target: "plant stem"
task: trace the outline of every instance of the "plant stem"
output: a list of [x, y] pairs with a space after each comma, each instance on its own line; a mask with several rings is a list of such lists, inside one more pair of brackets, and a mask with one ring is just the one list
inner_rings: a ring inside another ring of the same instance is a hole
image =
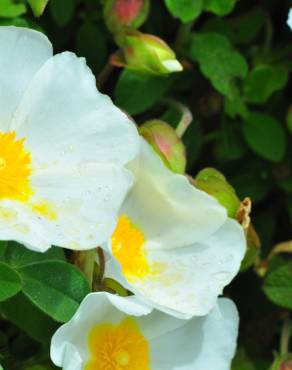
[[283, 323], [281, 334], [280, 343], [280, 354], [283, 355], [287, 354], [289, 351], [289, 344], [291, 333], [292, 325], [291, 327], [291, 322], [289, 318], [286, 318]]
[[188, 23], [182, 23], [179, 28], [177, 33], [175, 42], [174, 43], [174, 49], [177, 50], [181, 49], [186, 41], [191, 30], [195, 22], [196, 21], [192, 21]]
[[106, 82], [114, 68], [108, 61], [100, 73], [98, 74], [97, 79], [97, 86], [100, 90], [102, 88], [105, 82]]
[[96, 251], [95, 249], [91, 250], [75, 252], [74, 255], [74, 263], [84, 274], [88, 281], [91, 288], [92, 288], [93, 276], [94, 267], [95, 263]]
[[177, 101], [170, 98], [166, 98], [161, 102], [163, 103], [171, 108], [175, 108], [177, 110], [182, 114], [182, 116], [176, 128], [176, 133], [179, 138], [182, 138], [187, 129], [193, 120], [193, 116], [192, 113], [188, 107], [181, 103]]
[[176, 132], [178, 136], [178, 137], [182, 138], [187, 129], [193, 120], [193, 116], [189, 108], [180, 103], [177, 103], [177, 107], [179, 107], [182, 113], [182, 117], [176, 128]]
[[267, 52], [271, 50], [273, 37], [273, 25], [271, 19], [269, 15], [267, 15], [265, 24], [266, 30], [266, 34], [264, 46], [264, 50]]
[[104, 253], [101, 247], [99, 247], [98, 246], [97, 251], [99, 262], [99, 271], [98, 280], [99, 284], [101, 284], [103, 280], [105, 271], [105, 258]]

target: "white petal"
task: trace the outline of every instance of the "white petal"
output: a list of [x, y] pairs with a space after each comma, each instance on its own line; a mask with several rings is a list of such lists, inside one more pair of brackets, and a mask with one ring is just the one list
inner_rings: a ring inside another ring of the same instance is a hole
[[[139, 148], [138, 133], [133, 123], [119, 109], [114, 106], [110, 99], [97, 91], [94, 77], [83, 59], [77, 58], [73, 53], [64, 53], [53, 57], [45, 63], [34, 77], [25, 93], [14, 117], [12, 128], [17, 131], [17, 137], [25, 139], [25, 147], [31, 153], [32, 165], [31, 187], [34, 195], [26, 205], [29, 212], [33, 207], [47, 205], [56, 212], [56, 216], [52, 221], [41, 214], [35, 213], [40, 225], [49, 236], [49, 243], [73, 249], [90, 249], [107, 240], [115, 227], [117, 213], [132, 182], [132, 175], [122, 167], [135, 156]], [[29, 242], [30, 247], [37, 248], [36, 244]]]
[[69, 343], [68, 343], [65, 350], [64, 357], [63, 355], [62, 367], [67, 370], [83, 370], [83, 361], [81, 356], [75, 346], [74, 346]]
[[132, 291], [141, 299], [147, 303], [165, 312], [177, 317], [186, 319], [195, 316], [206, 315], [215, 305], [218, 297], [222, 292], [223, 288], [232, 280], [239, 270], [245, 252], [246, 244], [244, 233], [241, 227], [236, 221], [228, 219], [226, 223], [214, 234], [203, 242], [182, 249], [178, 248], [170, 251], [147, 250], [147, 259], [149, 264], [154, 266], [156, 271], [152, 274], [150, 273], [142, 278], [130, 282], [125, 279], [117, 262], [113, 259], [108, 260], [106, 274], [116, 279]]
[[72, 319], [67, 323], [63, 325], [57, 330], [52, 339], [51, 346], [51, 360], [58, 366], [63, 366], [64, 370], [74, 370], [65, 366], [66, 355], [67, 351], [81, 358], [84, 364], [88, 359], [89, 356], [87, 343], [89, 331], [96, 325], [103, 322], [112, 323], [118, 323], [124, 318], [126, 314], [137, 316], [149, 314], [151, 309], [138, 301], [134, 296], [124, 298], [101, 292], [89, 294], [83, 301]]
[[198, 370], [207, 369], [226, 370], [230, 369], [230, 363], [234, 355], [238, 328], [238, 314], [234, 305], [229, 299], [219, 299], [218, 304], [219, 309], [214, 310], [207, 316], [186, 321], [177, 319], [157, 311], [150, 313], [149, 309], [139, 303], [134, 296], [125, 298], [109, 295], [105, 293], [92, 293], [86, 297], [72, 319], [57, 330], [52, 339], [51, 348], [51, 357], [54, 363], [66, 370], [80, 370], [90, 357], [88, 350], [88, 333], [96, 325], [100, 323], [120, 323], [127, 315], [138, 315], [135, 319], [144, 336], [150, 345], [150, 357], [151, 361], [150, 368], [154, 370]]
[[[34, 196], [26, 203], [7, 201], [0, 201], [0, 234], [2, 240], [14, 240], [26, 245], [30, 249], [43, 252], [53, 245], [79, 250], [94, 248], [104, 242], [112, 232], [116, 224], [116, 214], [132, 182], [132, 174], [126, 170], [112, 165], [96, 165], [92, 164], [71, 170], [64, 168], [53, 168], [49, 170], [36, 171], [31, 180]], [[40, 213], [36, 207], [44, 208], [46, 212]]]
[[125, 297], [121, 297], [116, 295], [108, 294], [107, 297], [111, 304], [121, 311], [128, 315], [137, 317], [140, 316], [148, 315], [152, 311], [152, 307], [148, 306], [150, 305], [145, 305], [142, 301], [138, 300], [137, 297], [133, 296]]
[[89, 164], [70, 169], [61, 167], [51, 168], [47, 170], [39, 171], [35, 171], [31, 179], [34, 195], [30, 202], [31, 205], [45, 204], [54, 211], [55, 216], [52, 220], [41, 214], [38, 214], [39, 221], [46, 230], [50, 238], [50, 243], [55, 245], [72, 249], [90, 249], [99, 245], [105, 241], [112, 232], [116, 224], [117, 211], [120, 207], [127, 192], [132, 183], [132, 174], [128, 171], [120, 167], [114, 165], [94, 164]]
[[35, 76], [25, 94], [14, 118], [13, 127], [20, 138], [24, 137], [26, 144], [32, 155], [33, 168], [43, 168], [62, 164], [67, 167], [77, 164], [90, 162], [124, 164], [136, 156], [139, 144], [137, 131], [134, 125], [123, 112], [114, 106], [109, 97], [101, 94], [97, 91], [95, 78], [82, 57], [78, 58], [72, 53], [67, 52], [56, 55], [46, 62]]
[[0, 27], [0, 113], [0, 131], [8, 129], [13, 114], [16, 109], [29, 82], [42, 65], [52, 56], [52, 47], [48, 39], [42, 33], [34, 31], [30, 29], [14, 27]]
[[171, 72], [183, 71], [183, 66], [176, 60], [166, 60], [161, 62], [166, 69]]
[[22, 203], [11, 201], [0, 201], [0, 230], [1, 240], [13, 240], [25, 245], [28, 248], [39, 252], [43, 252], [50, 248], [49, 236], [44, 228], [40, 223], [37, 215], [30, 209]]
[[130, 168], [134, 173], [136, 177], [136, 182], [124, 202], [121, 212], [127, 215], [141, 230], [144, 234], [149, 246], [154, 249], [160, 248], [167, 249], [182, 247], [192, 244], [197, 241], [201, 241], [217, 230], [226, 220], [226, 211], [215, 199], [191, 185], [185, 177], [174, 173], [165, 167], [161, 160], [149, 145], [141, 138], [141, 142], [140, 167], [134, 162]]
[[291, 7], [289, 11], [287, 23], [291, 30], [292, 30], [292, 9]]
[[218, 303], [222, 316], [218, 316], [217, 312], [213, 312], [202, 318], [195, 318], [185, 323], [185, 325], [171, 332], [167, 332], [164, 336], [158, 337], [151, 342], [151, 368], [155, 370], [201, 370], [205, 369], [230, 370], [231, 361], [235, 353], [236, 341], [238, 330], [238, 314], [235, 305], [229, 299], [220, 299]]

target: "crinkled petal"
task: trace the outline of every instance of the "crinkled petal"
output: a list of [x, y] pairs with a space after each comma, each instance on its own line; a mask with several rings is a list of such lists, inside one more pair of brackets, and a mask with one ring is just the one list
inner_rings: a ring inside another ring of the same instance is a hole
[[219, 299], [218, 303], [220, 314], [215, 310], [205, 317], [199, 318], [194, 318], [181, 327], [151, 341], [151, 369], [156, 370], [201, 370], [205, 369], [230, 370], [231, 362], [235, 352], [238, 329], [238, 314], [235, 306], [232, 301], [225, 299]]
[[10, 201], [0, 201], [0, 230], [1, 240], [13, 240], [25, 245], [28, 248], [36, 251], [43, 252], [50, 248], [51, 245], [48, 233], [39, 221], [38, 215], [36, 214], [29, 208], [22, 203]]
[[33, 77], [40, 68], [52, 55], [52, 47], [46, 36], [41, 33], [30, 29], [15, 27], [0, 27], [0, 114], [0, 130], [5, 131], [9, 128], [13, 114], [18, 106], [26, 88]]
[[88, 332], [97, 324], [105, 322], [110, 323], [117, 323], [123, 319], [126, 314], [136, 316], [146, 315], [151, 312], [151, 308], [138, 301], [134, 296], [124, 298], [112, 295], [102, 292], [88, 294], [81, 304], [78, 310], [70, 321], [59, 328], [53, 336], [51, 344], [51, 359], [57, 366], [61, 366], [66, 370], [74, 370], [65, 366], [66, 354], [69, 350], [72, 357], [75, 356], [81, 358], [84, 364], [89, 359], [88, 346]]
[[[106, 240], [115, 227], [116, 223], [117, 212], [132, 182], [132, 174], [123, 168], [112, 165], [89, 164], [70, 169], [59, 167], [41, 171], [35, 171], [31, 180], [33, 196], [23, 207], [24, 214], [33, 213], [39, 227], [45, 231], [49, 245], [55, 245], [71, 249], [79, 250], [95, 248]], [[30, 245], [38, 247], [38, 241], [32, 239]], [[29, 230], [32, 235], [35, 231], [33, 227]], [[16, 238], [12, 235], [12, 240]]]
[[178, 248], [170, 251], [156, 250], [146, 250], [147, 260], [151, 271], [145, 276], [128, 281], [122, 273], [118, 262], [113, 258], [108, 261], [106, 273], [119, 281], [144, 301], [158, 309], [177, 317], [186, 319], [195, 316], [206, 315], [215, 305], [218, 297], [222, 292], [223, 288], [233, 279], [239, 270], [246, 248], [246, 243], [243, 229], [236, 221], [228, 219], [226, 223], [215, 233], [203, 242], [184, 248]]
[[124, 298], [99, 292], [88, 295], [81, 304], [77, 312], [71, 320], [59, 328], [52, 338], [51, 347], [51, 357], [54, 363], [66, 370], [72, 370], [76, 360], [76, 369], [81, 369], [86, 364], [90, 357], [88, 346], [88, 335], [92, 328], [99, 324], [106, 323], [118, 324], [129, 315], [134, 316], [141, 332], [149, 344], [150, 356], [149, 370], [200, 370], [205, 369], [228, 370], [235, 350], [238, 327], [238, 314], [235, 306], [229, 299], [219, 299], [218, 308], [214, 309], [210, 314], [201, 318], [196, 317], [190, 320], [181, 320], [157, 311], [153, 311], [139, 302], [135, 297], [128, 297]]
[[131, 219], [140, 229], [143, 233], [150, 247], [154, 249], [168, 249], [186, 246], [203, 240], [217, 230], [225, 221], [227, 217], [225, 209], [213, 198], [191, 185], [185, 176], [175, 174], [165, 167], [161, 159], [145, 141], [141, 138], [141, 151], [139, 159], [140, 165], [136, 162], [132, 163], [130, 168], [134, 173], [136, 177], [136, 182], [124, 202], [121, 212]]
[[25, 143], [32, 156], [33, 168], [40, 169], [60, 165], [69, 167], [90, 162], [117, 164], [122, 165], [133, 159], [137, 153], [139, 145], [137, 130], [131, 120], [113, 104], [110, 98], [98, 92], [95, 79], [83, 58], [78, 58], [72, 53], [67, 52], [56, 55], [47, 61], [35, 76], [28, 88], [15, 115], [12, 127], [17, 133], [18, 138], [25, 138]]

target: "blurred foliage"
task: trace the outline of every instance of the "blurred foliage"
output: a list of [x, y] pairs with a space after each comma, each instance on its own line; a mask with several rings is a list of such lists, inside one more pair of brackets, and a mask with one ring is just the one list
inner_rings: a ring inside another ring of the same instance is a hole
[[[238, 205], [246, 197], [250, 197], [253, 203], [251, 218], [253, 228], [246, 230], [249, 242], [247, 255], [240, 274], [225, 291], [237, 304], [241, 318], [239, 349], [233, 364], [233, 370], [267, 370], [281, 366], [274, 354], [281, 355], [281, 344], [285, 338], [285, 324], [292, 308], [292, 281], [291, 248], [273, 251], [278, 243], [291, 240], [292, 212], [292, 108], [291, 101], [292, 34], [286, 23], [290, 0], [157, 0], [145, 1], [143, 7], [121, 22], [111, 7], [114, 1], [100, 0], [0, 0], [0, 25], [12, 25], [36, 29], [45, 33], [53, 43], [55, 52], [70, 50], [85, 58], [97, 79], [97, 84], [101, 91], [111, 96], [115, 103], [133, 117], [139, 125], [150, 120], [162, 120], [178, 130], [186, 148], [188, 173], [199, 187], [217, 197], [228, 209], [230, 215], [236, 218]], [[34, 370], [54, 369], [49, 359], [49, 340], [58, 323], [69, 319], [89, 289], [86, 279], [66, 258], [61, 249], [53, 249], [42, 255], [25, 250], [16, 245], [12, 248], [1, 242], [0, 247], [0, 278], [8, 283], [0, 287], [0, 362], [5, 369]], [[147, 49], [148, 57], [143, 49], [143, 74], [135, 64], [135, 70], [115, 67], [123, 50], [118, 49], [123, 45], [118, 41], [128, 27], [134, 27], [144, 34], [154, 35], [167, 44], [159, 52]], [[184, 68], [183, 72], [172, 73], [171, 64], [162, 64], [170, 57], [176, 59], [169, 47], [176, 53], [176, 58]], [[218, 174], [207, 172], [198, 172], [207, 167], [219, 169]], [[169, 76], [162, 75], [162, 66], [167, 65]], [[191, 125], [183, 127], [186, 117], [190, 117]], [[112, 290], [116, 282], [107, 281]], [[67, 283], [74, 280], [74, 288]], [[48, 282], [44, 275], [52, 277]], [[34, 294], [37, 285], [39, 295]]]

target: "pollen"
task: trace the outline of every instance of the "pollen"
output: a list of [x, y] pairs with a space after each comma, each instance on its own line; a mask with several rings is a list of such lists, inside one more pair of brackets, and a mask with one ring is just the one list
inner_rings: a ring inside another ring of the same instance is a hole
[[145, 241], [144, 235], [140, 229], [132, 223], [132, 222], [126, 215], [122, 215], [119, 219], [117, 226], [112, 236], [111, 243], [112, 241], [112, 253], [120, 263], [122, 268], [123, 274], [131, 281], [142, 278], [150, 273], [150, 268], [147, 259], [146, 253], [144, 249]]
[[57, 218], [57, 212], [53, 204], [51, 204], [47, 202], [40, 202], [42, 203], [37, 203], [32, 205], [32, 209], [37, 213], [50, 220], [56, 220]]
[[133, 318], [128, 317], [116, 325], [105, 323], [96, 326], [89, 332], [88, 342], [90, 354], [90, 359], [85, 366], [85, 370], [150, 370], [149, 363], [149, 347], [148, 342], [142, 334], [138, 325]]
[[29, 152], [25, 148], [23, 139], [17, 140], [15, 132], [0, 132], [0, 200], [9, 199], [21, 201], [27, 201], [33, 193], [30, 187], [31, 163], [31, 157]]

